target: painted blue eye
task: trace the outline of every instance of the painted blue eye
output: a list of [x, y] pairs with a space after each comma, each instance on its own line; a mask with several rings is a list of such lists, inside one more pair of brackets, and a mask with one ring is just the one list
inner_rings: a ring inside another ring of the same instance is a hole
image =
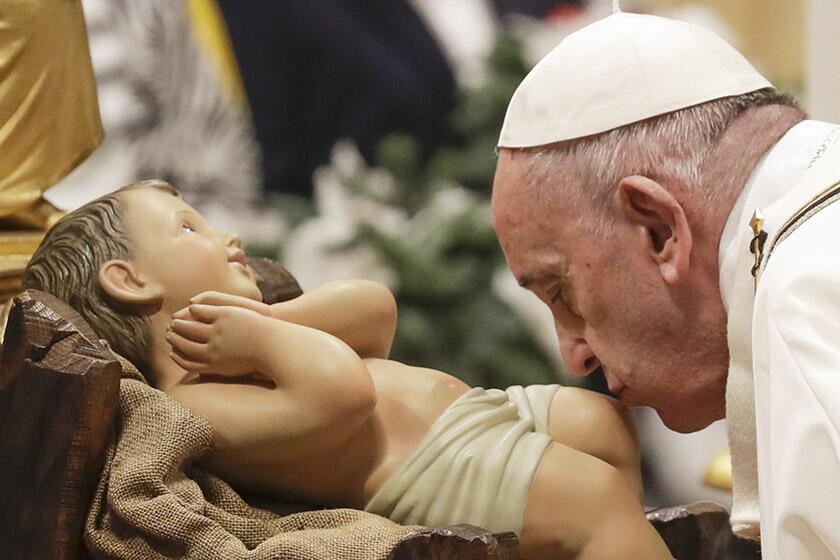
[[195, 233], [196, 230], [191, 226], [187, 224], [182, 224], [180, 230], [181, 233]]

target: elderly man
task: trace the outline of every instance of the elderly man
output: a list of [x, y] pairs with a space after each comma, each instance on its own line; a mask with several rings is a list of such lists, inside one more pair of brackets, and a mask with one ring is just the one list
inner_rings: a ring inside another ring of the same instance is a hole
[[584, 376], [602, 367], [612, 392], [626, 405], [651, 405], [669, 427], [680, 432], [696, 431], [721, 418], [727, 417], [734, 479], [733, 529], [742, 536], [761, 539], [764, 559], [840, 558], [840, 257], [836, 245], [840, 232], [840, 166], [840, 127], [807, 119], [791, 98], [780, 94], [732, 47], [704, 29], [677, 21], [618, 12], [570, 36], [536, 66], [512, 97], [500, 140], [500, 153], [492, 201], [495, 226], [514, 276], [551, 308], [564, 359], [571, 372]]

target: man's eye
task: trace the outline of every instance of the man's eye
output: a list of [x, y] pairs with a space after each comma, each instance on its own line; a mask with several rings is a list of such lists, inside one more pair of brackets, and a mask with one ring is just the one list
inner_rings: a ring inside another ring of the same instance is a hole
[[561, 288], [556, 291], [556, 292], [552, 298], [551, 303], [553, 305], [562, 304], [564, 308], [574, 315], [580, 316], [580, 312], [577, 307], [574, 301], [569, 298], [565, 289]]
[[180, 230], [181, 233], [195, 233], [196, 230], [191, 226], [187, 224], [182, 224]]
[[565, 292], [564, 286], [558, 282], [552, 284], [549, 288], [553, 293], [550, 300], [550, 303], [553, 304], [559, 301], [566, 303]]

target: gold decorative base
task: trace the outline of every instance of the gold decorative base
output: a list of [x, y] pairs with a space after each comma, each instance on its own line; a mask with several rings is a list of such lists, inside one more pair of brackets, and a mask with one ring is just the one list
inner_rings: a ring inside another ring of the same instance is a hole
[[41, 198], [28, 207], [16, 209], [13, 213], [0, 216], [0, 231], [12, 231], [41, 232], [49, 230], [55, 223], [68, 213], [59, 209], [44, 199]]
[[0, 256], [13, 255], [31, 255], [38, 247], [45, 234], [44, 231], [0, 231]]
[[44, 236], [44, 231], [0, 231], [0, 307], [0, 345], [2, 345], [11, 299], [21, 291], [21, 281], [26, 266], [32, 255], [39, 245]]
[[721, 452], [712, 462], [705, 472], [704, 483], [709, 486], [721, 490], [728, 491], [732, 491], [732, 471], [730, 454], [728, 450]]
[[0, 303], [9, 299], [20, 291], [23, 272], [31, 256], [37, 248], [44, 236], [44, 232], [0, 232]]

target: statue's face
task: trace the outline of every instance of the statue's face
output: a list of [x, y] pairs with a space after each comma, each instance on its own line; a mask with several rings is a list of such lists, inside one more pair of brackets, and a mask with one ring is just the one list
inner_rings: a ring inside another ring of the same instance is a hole
[[146, 280], [159, 284], [163, 291], [163, 309], [171, 313], [188, 305], [190, 298], [204, 291], [217, 291], [260, 300], [261, 294], [256, 284], [254, 272], [246, 263], [238, 235], [216, 230], [209, 225], [198, 212], [180, 198], [166, 192], [151, 188], [144, 188], [126, 192], [121, 195], [125, 210], [125, 221], [135, 248], [133, 263], [138, 273]]

